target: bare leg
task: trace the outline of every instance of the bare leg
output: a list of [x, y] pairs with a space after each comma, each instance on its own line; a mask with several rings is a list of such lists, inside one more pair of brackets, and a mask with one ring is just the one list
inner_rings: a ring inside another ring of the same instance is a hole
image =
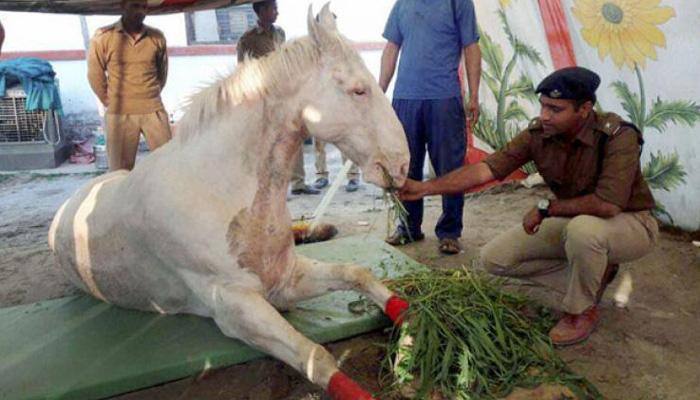
[[291, 366], [304, 375], [312, 382], [324, 388], [334, 400], [372, 400], [371, 396], [341, 372], [334, 357], [321, 346], [308, 339], [290, 325], [268, 301], [257, 291], [232, 285], [224, 285], [213, 288], [211, 299], [214, 303], [214, 319], [224, 334], [236, 338], [269, 354]]
[[376, 304], [382, 308], [393, 321], [400, 323], [400, 314], [408, 307], [408, 303], [396, 297], [387, 287], [374, 277], [368, 269], [354, 264], [335, 264], [327, 263], [297, 255], [295, 269], [289, 285], [272, 300], [284, 308], [303, 300], [316, 297], [336, 290], [355, 290], [365, 295]]

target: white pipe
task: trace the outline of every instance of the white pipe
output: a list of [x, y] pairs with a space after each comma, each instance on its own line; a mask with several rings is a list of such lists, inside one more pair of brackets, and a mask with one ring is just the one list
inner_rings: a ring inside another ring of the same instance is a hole
[[353, 163], [351, 160], [347, 160], [330, 186], [328, 190], [315, 210], [313, 216], [313, 220], [308, 232], [313, 232], [315, 228], [319, 225], [322, 218], [327, 208], [338, 189], [341, 183], [345, 178]]

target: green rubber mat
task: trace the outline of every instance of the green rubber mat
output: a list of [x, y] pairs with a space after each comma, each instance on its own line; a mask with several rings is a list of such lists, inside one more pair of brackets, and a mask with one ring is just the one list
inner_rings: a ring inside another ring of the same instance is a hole
[[[74, 296], [27, 305], [0, 309], [0, 399], [97, 399], [155, 385], [199, 373], [204, 370], [246, 362], [265, 355], [223, 335], [212, 320], [190, 315], [167, 316], [118, 308], [85, 296]], [[389, 322], [377, 307], [370, 305], [353, 292], [336, 292], [300, 304], [285, 316], [295, 327], [315, 341], [322, 343], [339, 340], [387, 326]], [[377, 277], [395, 277], [419, 268], [419, 264], [379, 240], [364, 235], [298, 247], [300, 253], [321, 260], [332, 262], [354, 262], [372, 269]]]

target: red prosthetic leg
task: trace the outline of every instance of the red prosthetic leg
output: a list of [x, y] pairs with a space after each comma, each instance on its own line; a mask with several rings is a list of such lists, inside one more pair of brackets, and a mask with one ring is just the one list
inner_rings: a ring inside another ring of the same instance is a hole
[[409, 308], [409, 304], [406, 300], [402, 299], [395, 295], [393, 295], [387, 300], [385, 308], [385, 314], [393, 321], [396, 326], [400, 326], [403, 322], [404, 312]]
[[377, 400], [363, 389], [355, 382], [340, 371], [338, 371], [330, 379], [327, 392], [333, 400]]

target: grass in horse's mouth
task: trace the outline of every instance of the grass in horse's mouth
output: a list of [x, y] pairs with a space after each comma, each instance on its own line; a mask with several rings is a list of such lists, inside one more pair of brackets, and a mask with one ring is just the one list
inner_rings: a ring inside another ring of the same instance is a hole
[[[408, 228], [408, 213], [397, 194], [397, 189], [395, 186], [395, 182], [393, 178], [388, 172], [384, 166], [381, 166], [385, 183], [384, 196], [384, 202], [388, 205], [387, 212], [388, 210], [387, 223], [387, 237], [391, 235], [394, 228], [393, 226], [397, 218], [405, 228]], [[407, 230], [410, 240], [413, 240], [408, 229]]]

